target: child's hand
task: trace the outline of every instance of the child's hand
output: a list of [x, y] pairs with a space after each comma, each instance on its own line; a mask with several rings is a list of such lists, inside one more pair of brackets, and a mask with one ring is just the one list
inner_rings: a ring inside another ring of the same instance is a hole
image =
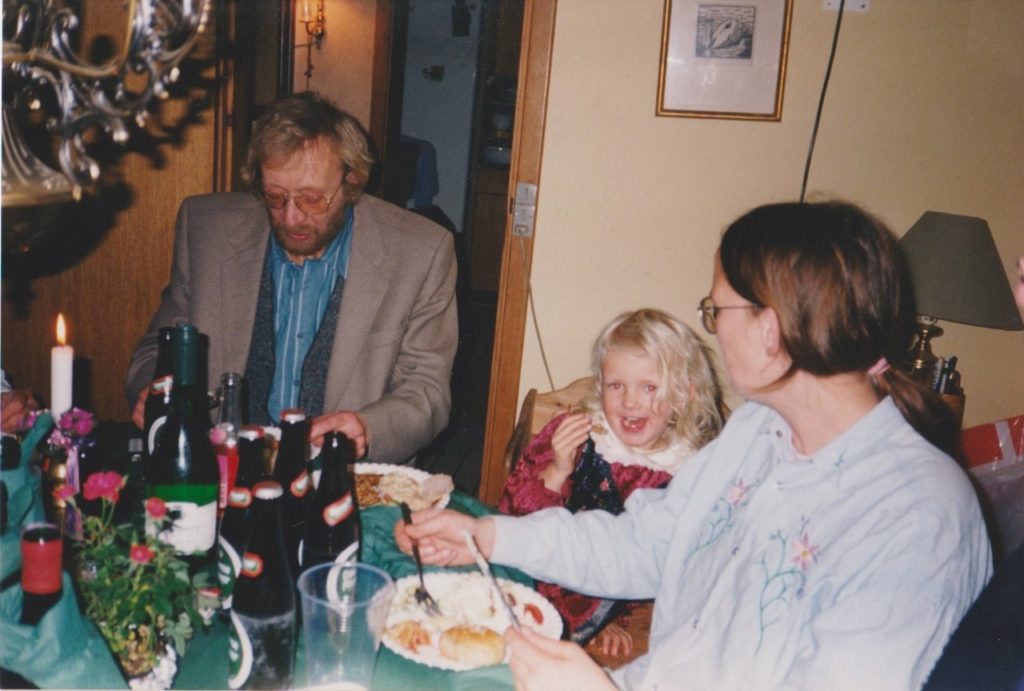
[[554, 456], [554, 461], [539, 475], [547, 488], [553, 491], [559, 491], [566, 480], [574, 470], [580, 447], [586, 440], [592, 428], [592, 423], [589, 415], [582, 413], [569, 415], [561, 422], [552, 437], [551, 443]]
[[625, 656], [631, 655], [633, 651], [633, 639], [631, 634], [625, 629], [614, 623], [610, 623], [597, 635], [597, 645], [600, 647], [602, 654], [612, 657]]

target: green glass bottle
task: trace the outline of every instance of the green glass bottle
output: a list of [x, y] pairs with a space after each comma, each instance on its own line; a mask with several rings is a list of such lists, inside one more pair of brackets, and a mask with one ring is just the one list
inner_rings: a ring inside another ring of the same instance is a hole
[[220, 475], [216, 454], [209, 437], [211, 424], [203, 393], [199, 389], [196, 368], [199, 333], [192, 324], [176, 326], [173, 342], [173, 384], [170, 409], [146, 478], [147, 496], [164, 499], [173, 522], [169, 529], [160, 534], [160, 539], [171, 546], [191, 564], [193, 573], [204, 571], [212, 575], [216, 559], [217, 529], [217, 505]]

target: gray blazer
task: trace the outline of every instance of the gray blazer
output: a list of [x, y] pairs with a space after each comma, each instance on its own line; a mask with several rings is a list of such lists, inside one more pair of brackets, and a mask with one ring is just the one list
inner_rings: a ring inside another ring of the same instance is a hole
[[[446, 426], [449, 412], [451, 368], [458, 341], [455, 294], [456, 266], [452, 237], [447, 231], [418, 215], [364, 194], [356, 204], [351, 252], [325, 388], [324, 411], [353, 410], [363, 416], [371, 435], [370, 459], [379, 462], [403, 462], [428, 443]], [[245, 372], [256, 309], [261, 272], [270, 230], [268, 214], [260, 201], [245, 192], [197, 196], [185, 200], [179, 210], [170, 283], [162, 292], [161, 303], [132, 356], [126, 386], [130, 406], [154, 376], [158, 328], [188, 321], [209, 337], [208, 381], [215, 384], [223, 372]]]

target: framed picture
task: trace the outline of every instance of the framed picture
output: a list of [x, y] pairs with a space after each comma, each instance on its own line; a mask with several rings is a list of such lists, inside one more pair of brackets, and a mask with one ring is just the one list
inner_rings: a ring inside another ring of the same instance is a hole
[[779, 121], [781, 116], [792, 6], [792, 0], [665, 0], [657, 115], [664, 116]]

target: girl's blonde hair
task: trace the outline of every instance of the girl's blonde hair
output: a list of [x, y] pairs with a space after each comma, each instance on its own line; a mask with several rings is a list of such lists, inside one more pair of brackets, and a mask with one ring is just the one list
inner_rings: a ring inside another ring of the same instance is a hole
[[723, 425], [720, 410], [721, 392], [708, 347], [692, 329], [667, 313], [657, 309], [645, 308], [620, 314], [606, 326], [594, 343], [591, 363], [593, 388], [583, 404], [585, 409], [592, 413], [601, 409], [601, 395], [603, 383], [602, 363], [610, 350], [639, 351], [656, 362], [661, 377], [656, 397], [670, 406], [669, 423], [664, 435], [666, 443], [670, 445], [683, 439], [696, 450], [716, 437]]

